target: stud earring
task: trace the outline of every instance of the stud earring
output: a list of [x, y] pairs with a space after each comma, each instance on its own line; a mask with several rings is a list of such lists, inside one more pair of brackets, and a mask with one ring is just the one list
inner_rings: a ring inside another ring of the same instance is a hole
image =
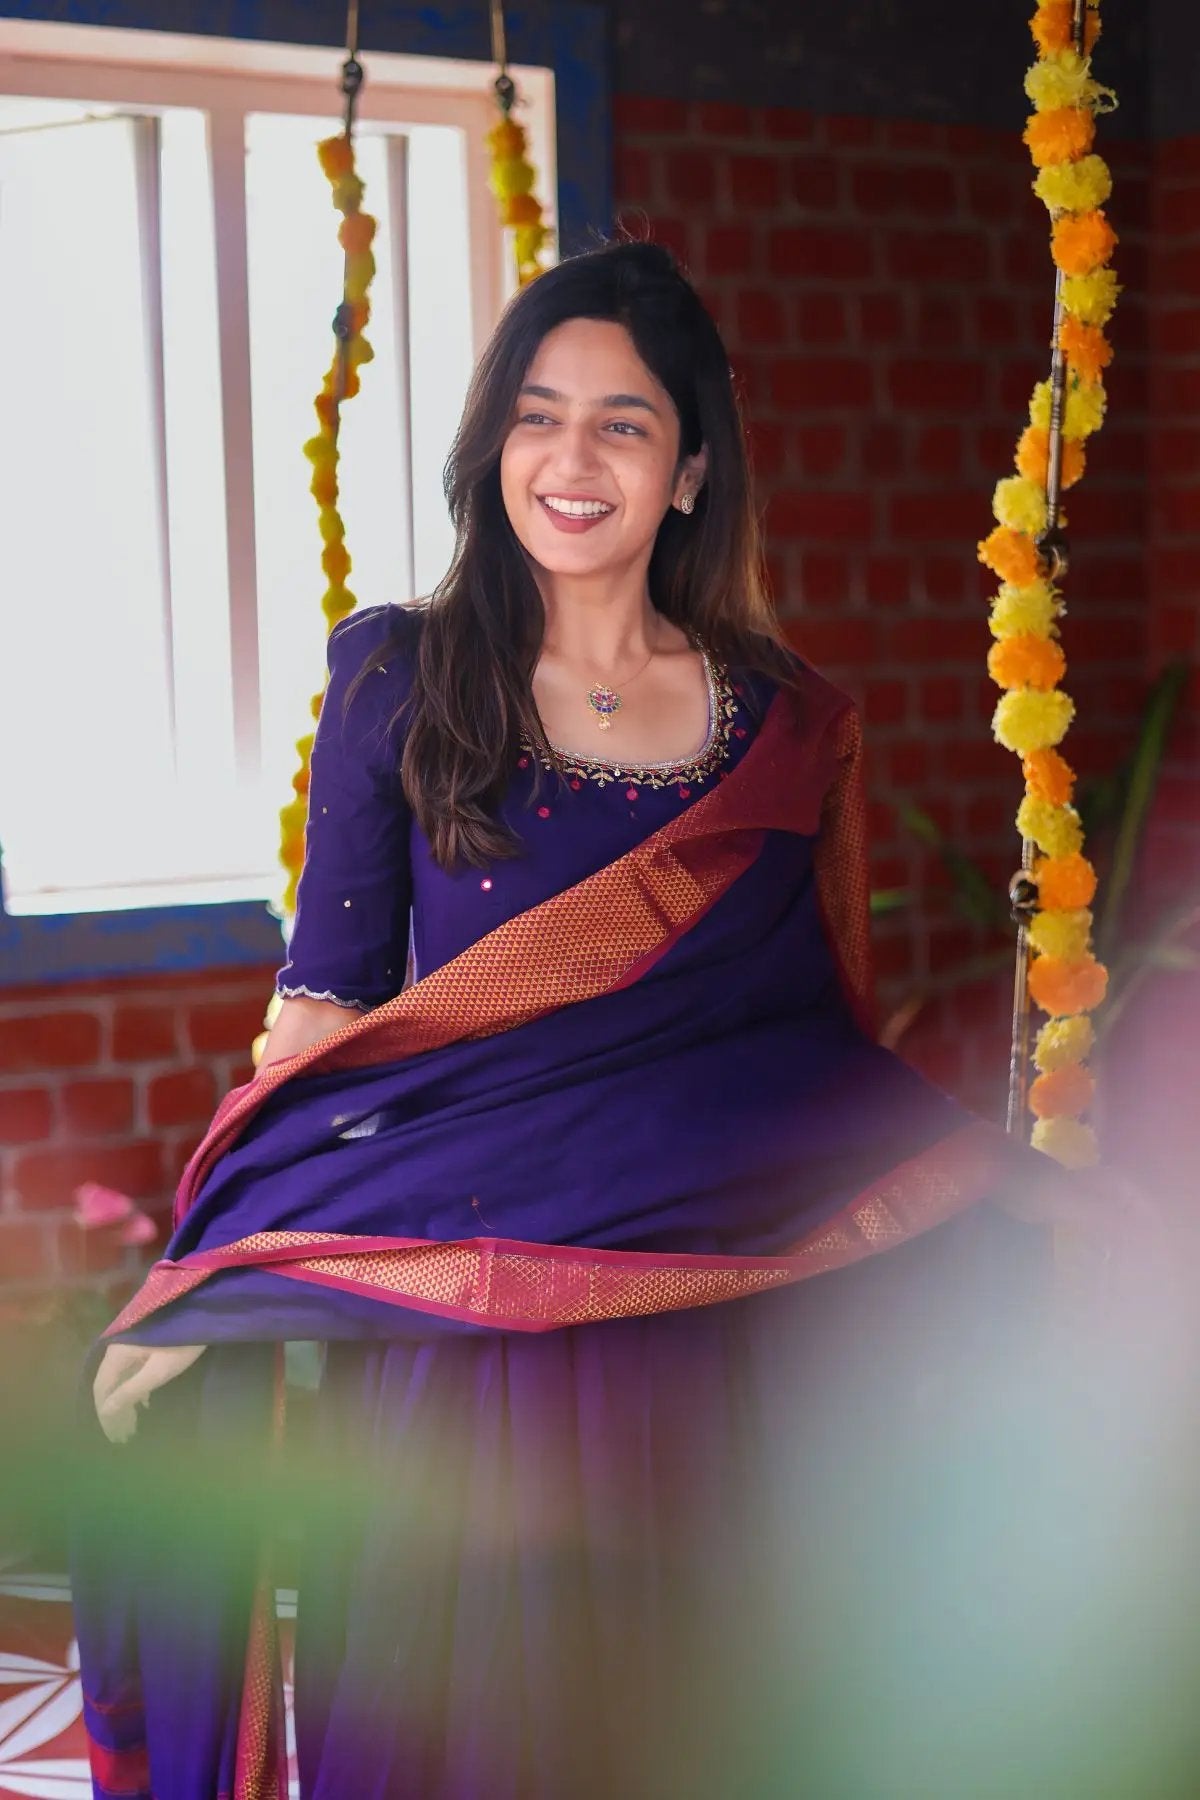
[[693, 512], [695, 504], [695, 497], [692, 492], [686, 491], [681, 498], [680, 505], [680, 509], [683, 514], [690, 516]]

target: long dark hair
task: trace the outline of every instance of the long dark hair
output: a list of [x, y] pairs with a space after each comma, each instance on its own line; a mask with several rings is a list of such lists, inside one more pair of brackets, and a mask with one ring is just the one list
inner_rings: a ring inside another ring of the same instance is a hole
[[544, 337], [575, 317], [614, 321], [626, 327], [640, 357], [670, 397], [680, 420], [680, 459], [708, 447], [707, 476], [690, 519], [670, 508], [659, 530], [649, 568], [650, 597], [657, 610], [728, 664], [790, 682], [793, 670], [765, 590], [743, 433], [727, 355], [714, 322], [667, 250], [651, 243], [626, 241], [575, 256], [549, 270], [510, 301], [476, 369], [443, 480], [457, 539], [451, 567], [423, 609], [414, 685], [404, 710], [405, 744], [400, 773], [405, 795], [441, 866], [480, 865], [515, 853], [515, 841], [495, 815], [520, 738], [548, 749], [531, 690], [545, 623], [541, 597], [502, 501], [499, 464], [524, 377]]

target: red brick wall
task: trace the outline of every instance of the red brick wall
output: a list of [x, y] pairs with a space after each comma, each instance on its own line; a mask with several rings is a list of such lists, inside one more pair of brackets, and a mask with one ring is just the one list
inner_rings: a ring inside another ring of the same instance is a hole
[[[1017, 763], [989, 739], [996, 691], [986, 676], [985, 574], [974, 561], [974, 544], [991, 528], [989, 493], [1008, 472], [1033, 382], [1047, 374], [1052, 281], [1045, 211], [1031, 193], [1030, 160], [1015, 133], [736, 106], [617, 100], [617, 197], [626, 226], [667, 242], [690, 268], [730, 344], [751, 428], [774, 589], [798, 647], [861, 702], [867, 727], [876, 884], [918, 889], [916, 909], [878, 921], [879, 968], [894, 1001], [932, 972], [1007, 940], [972, 929], [938, 901], [939, 869], [900, 826], [897, 807], [906, 800], [922, 807], [1004, 887], [1020, 853], [1011, 821], [1021, 792]], [[1147, 647], [1143, 521], [1146, 156], [1139, 146], [1112, 145], [1122, 277], [1130, 286], [1118, 319], [1111, 415], [1069, 509], [1078, 551], [1065, 638], [1080, 721], [1069, 742], [1081, 772], [1112, 765], [1125, 745], [1142, 688]], [[1005, 975], [926, 1007], [904, 1049], [925, 1071], [994, 1112], [1006, 1081], [1010, 978]]]
[[[1032, 382], [1045, 374], [1051, 286], [1044, 211], [1031, 195], [1028, 159], [1013, 134], [762, 109], [625, 99], [617, 103], [617, 194], [630, 224], [642, 213], [690, 267], [726, 333], [745, 395], [776, 591], [801, 648], [861, 701], [868, 727], [876, 884], [916, 888], [919, 905], [878, 925], [879, 964], [893, 1002], [919, 979], [981, 949], [1006, 945], [963, 925], [938, 900], [938, 869], [900, 828], [896, 808], [907, 799], [927, 810], [1003, 884], [1014, 863], [1018, 769], [987, 731], [996, 692], [985, 677], [987, 584], [972, 548], [989, 527], [988, 493], [1009, 464]], [[70, 1225], [71, 1192], [85, 1178], [112, 1182], [164, 1217], [176, 1175], [207, 1119], [215, 1094], [241, 1077], [273, 976], [266, 970], [13, 992], [0, 1000], [0, 1280], [115, 1285], [137, 1258]], [[1156, 495], [1150, 523], [1142, 516], [1148, 423], [1146, 392], [1148, 160], [1139, 147], [1106, 144], [1116, 170], [1121, 275], [1129, 286], [1118, 315], [1111, 415], [1069, 509], [1076, 550], [1065, 639], [1080, 719], [1068, 742], [1081, 770], [1110, 766], [1124, 747], [1150, 659], [1200, 640], [1200, 357], [1200, 139], [1160, 156], [1151, 330], [1156, 357], [1149, 441]], [[985, 1110], [997, 1110], [1005, 1080], [1009, 981], [1006, 973], [928, 1006], [902, 1047], [920, 1066]], [[1166, 873], [1195, 850], [1194, 713], [1177, 740], [1156, 832]]]
[[139, 1253], [119, 1248], [111, 1231], [83, 1232], [71, 1220], [73, 1191], [83, 1181], [97, 1181], [130, 1194], [166, 1231], [176, 1179], [224, 1090], [250, 1076], [248, 1052], [273, 986], [274, 968], [23, 989], [0, 995], [0, 1284], [9, 1289], [54, 1285], [118, 1285], [139, 1262]]
[[[1154, 168], [1150, 332], [1153, 355], [1150, 384], [1151, 427], [1148, 448], [1150, 645], [1155, 664], [1178, 654], [1200, 664], [1200, 139], [1199, 135], [1156, 145]], [[1169, 753], [1155, 813], [1148, 872], [1155, 896], [1164, 899], [1200, 889], [1200, 679], [1194, 678]]]

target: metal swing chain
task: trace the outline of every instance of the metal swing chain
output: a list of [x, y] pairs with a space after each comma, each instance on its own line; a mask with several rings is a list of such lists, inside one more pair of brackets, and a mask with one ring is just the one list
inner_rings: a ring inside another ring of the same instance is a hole
[[[340, 89], [344, 99], [343, 122], [343, 136], [349, 141], [353, 135], [358, 98], [364, 81], [364, 70], [358, 56], [359, 38], [359, 0], [349, 0], [346, 33], [346, 56], [341, 68]], [[354, 329], [352, 305], [343, 297], [334, 314], [332, 328], [336, 341], [336, 366], [334, 400], [336, 410], [334, 431], [335, 439], [340, 425], [340, 407], [345, 398], [349, 371], [348, 345]]]

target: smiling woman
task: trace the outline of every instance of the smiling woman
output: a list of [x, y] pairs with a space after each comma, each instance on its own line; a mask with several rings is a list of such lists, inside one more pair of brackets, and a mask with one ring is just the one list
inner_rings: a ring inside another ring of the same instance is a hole
[[[480, 364], [447, 472], [456, 554], [427, 606], [367, 608], [336, 627], [312, 760], [307, 851], [280, 1010], [257, 1079], [226, 1098], [182, 1182], [168, 1253], [108, 1333], [92, 1387], [107, 1456], [128, 1458], [138, 1482], [187, 1451], [241, 1471], [278, 1440], [271, 1347], [298, 1338], [326, 1344], [314, 1466], [294, 1465], [294, 1486], [334, 1485], [333, 1504], [310, 1518], [298, 1568], [296, 1730], [303, 1800], [518, 1800], [724, 1800], [731, 1794], [933, 1791], [897, 1769], [895, 1720], [884, 1718], [888, 1781], [856, 1780], [826, 1703], [830, 1691], [893, 1693], [870, 1669], [885, 1644], [920, 1675], [902, 1724], [941, 1749], [938, 1720], [920, 1712], [942, 1658], [959, 1714], [1022, 1716], [995, 1670], [1031, 1666], [1021, 1602], [1035, 1621], [1045, 1590], [1024, 1466], [1004, 1466], [1034, 1349], [1046, 1241], [1018, 1205], [1061, 1203], [1064, 1178], [1044, 1159], [968, 1113], [874, 1042], [859, 727], [845, 695], [781, 647], [759, 576], [752, 498], [727, 359], [713, 321], [663, 250], [624, 243], [560, 264], [513, 300]], [[88, 1723], [105, 1792], [189, 1800], [280, 1792], [279, 1667], [266, 1632], [256, 1506], [213, 1509], [229, 1529], [113, 1536], [123, 1505], [100, 1496], [77, 1534], [75, 1576]], [[1004, 1596], [1014, 1640], [964, 1676], [955, 1633], [963, 1546]], [[982, 1464], [1006, 1503], [998, 1536], [962, 1489], [960, 1463]], [[939, 1791], [977, 1793], [978, 1761]]]

